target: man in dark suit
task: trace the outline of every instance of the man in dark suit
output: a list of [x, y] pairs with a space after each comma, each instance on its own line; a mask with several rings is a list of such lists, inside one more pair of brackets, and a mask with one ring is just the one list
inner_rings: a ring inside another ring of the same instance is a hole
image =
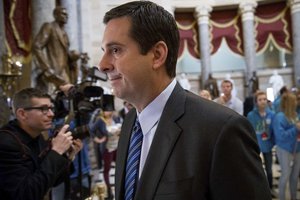
[[[270, 200], [271, 196], [261, 162], [255, 134], [251, 126], [246, 119], [230, 109], [199, 97], [192, 93], [185, 90], [175, 81], [177, 56], [179, 44], [179, 35], [174, 17], [161, 7], [149, 1], [135, 1], [114, 8], [105, 14], [104, 19], [106, 26], [102, 42], [102, 48], [104, 54], [99, 64], [100, 70], [106, 72], [111, 83], [115, 95], [131, 103], [135, 107], [127, 115], [123, 124], [119, 142], [116, 166], [116, 199], [155, 200], [255, 200]], [[133, 159], [135, 154], [138, 158], [135, 163], [129, 164]], [[135, 152], [132, 147], [141, 148]]]

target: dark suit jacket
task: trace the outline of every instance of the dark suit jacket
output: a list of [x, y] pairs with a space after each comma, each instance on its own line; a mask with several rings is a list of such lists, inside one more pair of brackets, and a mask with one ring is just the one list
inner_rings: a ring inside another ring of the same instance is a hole
[[[139, 183], [136, 194], [135, 200], [222, 200], [269, 200], [271, 197], [267, 182], [259, 155], [259, 150], [254, 131], [246, 119], [235, 112], [225, 107], [199, 97], [189, 92], [184, 90], [177, 84], [168, 101], [164, 109], [157, 128]], [[126, 116], [122, 129], [119, 142], [116, 167], [116, 200], [124, 200], [124, 179], [126, 164], [126, 160], [131, 131], [136, 117], [136, 113], [134, 109]]]

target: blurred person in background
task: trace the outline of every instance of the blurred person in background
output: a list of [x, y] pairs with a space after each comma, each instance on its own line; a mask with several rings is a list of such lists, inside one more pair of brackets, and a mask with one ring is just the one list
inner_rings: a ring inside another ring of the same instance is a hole
[[128, 103], [130, 102], [124, 101], [123, 104], [123, 108], [119, 111], [119, 115], [121, 119], [121, 121], [124, 121], [126, 114], [133, 108], [132, 104]]
[[199, 95], [200, 96], [206, 99], [211, 100], [212, 98], [210, 92], [207, 90], [200, 90]]
[[226, 79], [222, 81], [221, 86], [222, 93], [221, 96], [214, 100], [216, 102], [220, 104], [230, 108], [235, 111], [241, 115], [243, 115], [243, 102], [238, 98], [234, 95], [232, 94], [233, 86], [232, 82], [231, 81]]
[[274, 138], [272, 126], [273, 119], [275, 115], [275, 113], [269, 109], [267, 100], [267, 96], [265, 92], [261, 91], [257, 91], [255, 94], [255, 106], [252, 111], [248, 113], [247, 117], [250, 122], [255, 130], [259, 147], [264, 159], [265, 169], [270, 189], [272, 191], [273, 184], [272, 165], [272, 149], [274, 145]]
[[104, 168], [103, 174], [104, 178], [107, 188], [107, 200], [112, 200], [114, 197], [112, 191], [110, 182], [109, 178], [109, 174], [111, 167], [112, 162], [116, 162], [116, 156], [119, 138], [120, 133], [121, 129], [121, 125], [118, 121], [114, 119], [114, 112], [112, 111], [105, 111], [103, 112], [103, 116], [102, 118], [106, 125], [107, 131], [107, 137], [105, 145], [105, 149], [103, 154]]
[[297, 99], [295, 94], [291, 93], [286, 93], [281, 96], [281, 112], [277, 113], [274, 119], [273, 128], [275, 135], [275, 141], [277, 154], [279, 162], [281, 169], [281, 175], [279, 181], [279, 200], [286, 200], [286, 192], [287, 184], [289, 181], [290, 196], [292, 200], [296, 200], [298, 179], [300, 168], [300, 125], [299, 116], [296, 111], [297, 103]]
[[288, 88], [285, 86], [284, 86], [279, 90], [279, 94], [276, 97], [272, 105], [275, 112], [276, 113], [280, 112], [281, 106], [281, 97], [285, 94], [289, 92]]

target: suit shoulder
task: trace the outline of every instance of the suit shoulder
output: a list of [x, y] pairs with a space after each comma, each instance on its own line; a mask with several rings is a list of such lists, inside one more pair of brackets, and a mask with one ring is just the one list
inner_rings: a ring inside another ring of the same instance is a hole
[[253, 110], [251, 111], [247, 114], [247, 118], [252, 117], [253, 117], [253, 116], [255, 113]]
[[41, 30], [48, 30], [52, 29], [54, 25], [52, 25], [54, 24], [50, 22], [46, 22], [42, 25]]
[[231, 109], [219, 104], [212, 100], [208, 100], [201, 97], [197, 95], [190, 92], [188, 92], [186, 100], [186, 108], [191, 107], [191, 109], [196, 109], [200, 111], [209, 115], [215, 115], [216, 117], [220, 115], [223, 115], [230, 116], [232, 115], [241, 116], [235, 112]]

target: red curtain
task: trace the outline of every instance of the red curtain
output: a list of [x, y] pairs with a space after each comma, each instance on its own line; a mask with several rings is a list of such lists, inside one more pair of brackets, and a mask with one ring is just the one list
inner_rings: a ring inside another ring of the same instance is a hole
[[200, 55], [199, 52], [198, 31], [198, 27], [197, 22], [194, 17], [192, 13], [176, 13], [175, 16], [177, 23], [179, 31], [180, 37], [180, 45], [179, 50], [178, 57], [182, 56], [182, 54], [184, 50], [184, 48], [187, 48], [190, 55], [194, 57], [199, 59]]
[[271, 41], [278, 49], [282, 48], [290, 52], [292, 51], [292, 37], [290, 9], [287, 6], [286, 2], [279, 2], [281, 3], [276, 3], [258, 6], [256, 10], [255, 16], [255, 24], [257, 32], [256, 37], [257, 42], [256, 46], [257, 52], [264, 52], [267, 47]]
[[237, 9], [232, 9], [230, 10], [214, 11], [211, 13], [210, 24], [211, 24], [212, 44], [211, 54], [214, 54], [220, 47], [221, 43], [224, 38], [227, 43], [227, 44], [232, 51], [238, 54], [243, 54], [242, 32], [242, 29], [241, 18], [239, 14]]
[[6, 44], [9, 56], [15, 56], [20, 57], [24, 59], [30, 55], [31, 47], [31, 32], [32, 28], [31, 21], [31, 0], [17, 0], [13, 1], [9, 0], [4, 0], [4, 12], [5, 24]]

